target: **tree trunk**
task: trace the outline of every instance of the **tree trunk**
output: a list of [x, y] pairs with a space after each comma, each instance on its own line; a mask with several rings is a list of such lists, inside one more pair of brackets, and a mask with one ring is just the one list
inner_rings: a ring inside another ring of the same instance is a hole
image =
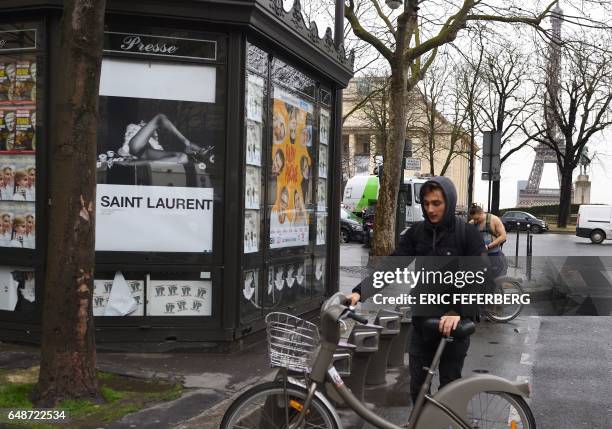
[[52, 406], [65, 399], [86, 398], [97, 401], [101, 399], [96, 377], [96, 357], [92, 305], [93, 287], [95, 224], [96, 148], [99, 81], [103, 42], [105, 0], [66, 0], [61, 31], [61, 44], [57, 61], [60, 66], [56, 81], [58, 102], [52, 113], [49, 144], [49, 199], [47, 269], [44, 286], [42, 332], [41, 364], [39, 379], [32, 398], [38, 408]]
[[571, 207], [572, 187], [572, 182], [573, 168], [570, 166], [564, 166], [562, 173], [560, 188], [560, 200], [557, 227], [566, 227], [569, 219]]
[[493, 181], [492, 183], [491, 206], [491, 213], [496, 214], [494, 215], [499, 215], [500, 195], [500, 182], [498, 181]]
[[395, 222], [402, 160], [406, 130], [406, 122], [407, 74], [405, 66], [402, 61], [398, 61], [396, 65], [392, 67], [390, 101], [390, 132], [389, 139], [384, 150], [384, 165], [377, 204], [374, 231], [374, 237], [372, 243], [372, 254], [376, 256], [386, 256], [393, 252], [395, 245]]

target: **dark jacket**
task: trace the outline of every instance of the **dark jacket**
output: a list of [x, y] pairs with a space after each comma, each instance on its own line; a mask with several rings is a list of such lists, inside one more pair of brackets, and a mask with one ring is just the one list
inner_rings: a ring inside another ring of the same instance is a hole
[[[423, 211], [425, 220], [417, 223], [406, 232], [392, 256], [404, 256], [409, 258], [393, 258], [392, 265], [404, 267], [415, 260], [415, 271], [451, 273], [482, 270], [487, 264], [486, 258], [481, 258], [486, 252], [484, 242], [476, 227], [468, 224], [464, 225], [464, 234], [460, 233], [462, 227], [457, 222], [465, 222], [455, 216], [456, 202], [457, 198], [455, 188], [451, 180], [442, 176], [437, 176], [432, 178], [421, 187], [420, 199], [423, 205], [424, 198], [423, 190], [428, 182], [435, 182], [443, 189], [446, 206], [443, 220], [437, 224], [432, 224], [428, 219], [424, 206]], [[412, 316], [437, 317], [452, 312], [465, 317], [474, 317], [478, 308], [474, 305], [417, 305], [412, 306]], [[419, 303], [419, 295], [427, 293], [439, 294], [444, 293], [452, 294], [471, 293], [480, 292], [475, 286], [458, 288], [453, 285], [434, 281], [426, 284], [420, 283], [409, 292], [416, 297]], [[366, 280], [352, 290], [361, 294], [362, 287], [372, 283]]]

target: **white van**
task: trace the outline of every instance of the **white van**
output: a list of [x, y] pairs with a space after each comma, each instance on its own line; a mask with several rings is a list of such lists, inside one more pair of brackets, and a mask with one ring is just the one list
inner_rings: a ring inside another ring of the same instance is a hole
[[579, 208], [576, 231], [576, 236], [586, 238], [590, 238], [593, 243], [600, 244], [606, 239], [612, 240], [612, 205], [581, 205]]
[[[349, 179], [345, 187], [344, 196], [342, 203], [344, 208], [358, 215], [360, 215], [364, 209], [377, 202], [379, 189], [379, 180], [377, 176], [373, 175], [358, 175]], [[403, 182], [408, 185], [407, 190], [408, 194], [406, 204], [406, 225], [411, 225], [416, 222], [423, 220], [423, 216], [419, 198], [421, 187], [430, 177], [406, 177]]]

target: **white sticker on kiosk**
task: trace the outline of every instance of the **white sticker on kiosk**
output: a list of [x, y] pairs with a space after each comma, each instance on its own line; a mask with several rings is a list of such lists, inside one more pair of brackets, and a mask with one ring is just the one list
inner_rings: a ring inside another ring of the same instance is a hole
[[329, 368], [328, 373], [334, 383], [337, 387], [344, 385], [344, 383], [342, 379], [337, 371], [335, 367], [331, 366], [333, 367]]

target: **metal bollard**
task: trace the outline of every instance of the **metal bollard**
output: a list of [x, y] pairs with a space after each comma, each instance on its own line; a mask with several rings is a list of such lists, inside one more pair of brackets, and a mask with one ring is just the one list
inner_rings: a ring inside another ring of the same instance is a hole
[[354, 345], [352, 363], [350, 376], [344, 379], [345, 384], [360, 401], [364, 402], [364, 390], [366, 377], [372, 356], [378, 351], [380, 332], [384, 329], [380, 326], [370, 324], [366, 325], [354, 325], [348, 341]]
[[392, 341], [400, 332], [400, 323], [401, 313], [385, 310], [381, 310], [375, 320], [375, 324], [382, 326], [380, 337], [379, 348], [378, 352], [374, 354], [370, 363], [366, 379], [366, 385], [378, 385], [386, 383], [386, 372], [388, 359]]
[[395, 310], [401, 314], [400, 325], [400, 333], [392, 340], [387, 366], [389, 368], [397, 368], [405, 365], [404, 359], [411, 332], [411, 326], [412, 322], [411, 317], [411, 308], [408, 306], [402, 306], [398, 305]]

